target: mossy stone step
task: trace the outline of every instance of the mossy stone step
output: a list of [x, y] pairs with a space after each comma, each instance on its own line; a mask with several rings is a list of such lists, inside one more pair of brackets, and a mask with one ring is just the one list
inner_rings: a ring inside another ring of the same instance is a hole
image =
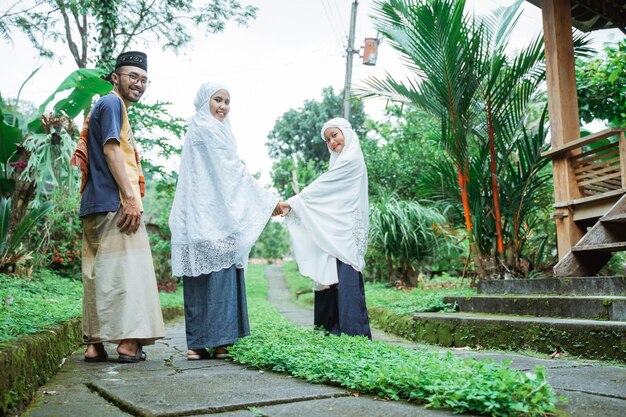
[[478, 284], [478, 294], [543, 294], [566, 295], [603, 295], [626, 296], [626, 277], [622, 276], [612, 276], [610, 277], [588, 277], [558, 278], [523, 279], [501, 280], [480, 280]]
[[576, 296], [524, 295], [505, 295], [501, 296], [491, 295], [479, 295], [471, 297], [445, 297], [444, 302], [457, 305], [459, 311], [468, 313], [513, 314], [542, 317], [577, 318], [599, 320], [626, 321], [626, 296]]
[[468, 313], [415, 313], [413, 317], [414, 323], [411, 330], [411, 339], [417, 341], [449, 347], [481, 346], [486, 348], [512, 350], [530, 350], [548, 354], [556, 351], [584, 358], [622, 361], [626, 363], [626, 322], [618, 321], [604, 321], [573, 319], [564, 319], [544, 317], [529, 317]]

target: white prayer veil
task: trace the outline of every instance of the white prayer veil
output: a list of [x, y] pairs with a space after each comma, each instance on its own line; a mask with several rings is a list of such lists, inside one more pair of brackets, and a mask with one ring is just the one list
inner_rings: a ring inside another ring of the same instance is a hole
[[239, 268], [245, 268], [251, 248], [259, 236], [270, 217], [278, 198], [259, 184], [249, 173], [239, 158], [228, 116], [223, 122], [215, 118], [210, 112], [210, 99], [220, 90], [228, 91], [223, 85], [216, 83], [206, 83], [200, 87], [194, 102], [196, 113], [189, 121], [182, 153], [178, 182], [169, 221], [172, 238], [172, 272], [174, 276], [186, 276], [193, 277], [217, 271], [235, 265]]
[[292, 209], [286, 218], [294, 254], [300, 273], [313, 279], [316, 283], [315, 288], [320, 289], [338, 282], [336, 258], [362, 272], [365, 265], [364, 257], [367, 248], [369, 207], [368, 200], [368, 180], [366, 168], [358, 137], [347, 120], [339, 117], [325, 123], [320, 133], [323, 140], [326, 129], [333, 127], [340, 129], [344, 136], [344, 147], [339, 154], [329, 149], [330, 155], [329, 169], [308, 186], [299, 194], [287, 200]]

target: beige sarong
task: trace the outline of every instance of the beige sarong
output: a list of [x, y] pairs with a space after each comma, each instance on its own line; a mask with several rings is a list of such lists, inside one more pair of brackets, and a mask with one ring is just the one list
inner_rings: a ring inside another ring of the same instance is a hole
[[147, 232], [143, 220], [136, 233], [129, 235], [121, 233], [117, 224], [122, 216], [121, 209], [116, 212], [94, 214], [83, 217], [83, 248], [82, 267], [84, 292], [83, 299], [83, 335], [85, 343], [111, 342], [118, 343], [123, 339], [138, 339], [139, 344], [146, 345], [153, 344], [155, 340], [164, 337], [164, 327], [156, 280]]

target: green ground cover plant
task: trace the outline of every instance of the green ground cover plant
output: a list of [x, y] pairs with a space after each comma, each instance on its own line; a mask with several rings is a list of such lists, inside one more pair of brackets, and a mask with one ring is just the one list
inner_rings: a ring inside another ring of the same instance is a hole
[[[416, 288], [401, 288], [391, 287], [386, 283], [365, 282], [366, 300], [368, 307], [380, 307], [397, 314], [408, 314], [420, 312], [454, 311], [455, 306], [443, 302], [443, 296], [472, 296], [476, 294], [475, 288], [471, 288], [459, 278], [451, 277], [447, 275], [431, 279]], [[312, 307], [313, 303], [312, 283], [310, 279], [299, 274], [295, 261], [290, 261], [283, 264], [282, 269], [285, 275], [287, 285], [290, 289], [293, 298], [300, 306]], [[304, 292], [298, 296], [297, 292]]]
[[[23, 277], [12, 275], [0, 274], [0, 346], [28, 334], [38, 333], [46, 330], [72, 318], [80, 317], [82, 312], [82, 282], [61, 276], [49, 270], [40, 270], [34, 272], [31, 277]], [[182, 288], [173, 293], [160, 293], [161, 307], [175, 307], [183, 305]]]
[[476, 290], [456, 283], [458, 279], [448, 281], [444, 280], [439, 281], [440, 285], [432, 282], [428, 288], [422, 288], [418, 287], [411, 289], [390, 287], [386, 284], [380, 283], [370, 283], [366, 284], [366, 299], [368, 307], [380, 307], [397, 314], [410, 314], [420, 312], [448, 312], [456, 310], [456, 306], [443, 302], [443, 297], [448, 296], [472, 296], [476, 294]]
[[361, 337], [327, 336], [321, 332], [304, 328], [288, 323], [267, 300], [267, 285], [262, 266], [251, 264], [247, 276], [247, 283], [252, 335], [241, 340], [229, 350], [231, 357], [240, 363], [263, 369], [288, 373], [315, 383], [327, 383], [387, 399], [402, 399], [426, 404], [431, 407], [451, 409], [459, 413], [476, 413], [497, 416], [545, 416], [554, 412], [557, 399], [541, 368], [526, 372], [511, 370], [507, 365], [489, 360], [462, 359], [448, 353], [426, 352], [369, 340]]

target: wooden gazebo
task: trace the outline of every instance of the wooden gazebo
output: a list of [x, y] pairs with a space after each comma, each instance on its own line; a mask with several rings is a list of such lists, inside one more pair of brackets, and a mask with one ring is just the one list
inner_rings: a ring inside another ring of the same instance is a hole
[[626, 160], [626, 138], [623, 129], [610, 129], [580, 139], [580, 131], [572, 34], [572, 26], [584, 31], [617, 28], [626, 34], [626, 2], [622, 0], [526, 0], [542, 9], [546, 60], [547, 85], [551, 138], [551, 149], [543, 155], [552, 158], [555, 195], [554, 216], [556, 223], [559, 262], [554, 271], [556, 276], [593, 276], [610, 260], [612, 252], [626, 250]]

